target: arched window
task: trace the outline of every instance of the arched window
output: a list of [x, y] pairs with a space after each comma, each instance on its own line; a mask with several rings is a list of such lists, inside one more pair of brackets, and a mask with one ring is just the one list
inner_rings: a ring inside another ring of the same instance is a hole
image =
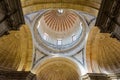
[[44, 33], [43, 39], [46, 40], [48, 40], [48, 34], [46, 33]]
[[62, 39], [57, 39], [57, 45], [62, 45]]

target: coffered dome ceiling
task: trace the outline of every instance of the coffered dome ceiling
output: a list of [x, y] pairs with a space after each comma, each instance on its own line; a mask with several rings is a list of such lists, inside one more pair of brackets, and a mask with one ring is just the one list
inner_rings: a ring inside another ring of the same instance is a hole
[[72, 28], [76, 25], [76, 21], [79, 20], [78, 14], [77, 16], [76, 14], [72, 12], [67, 10], [68, 11], [61, 9], [57, 9], [59, 10], [54, 10], [50, 11], [45, 14], [44, 15], [44, 20], [48, 27], [53, 30], [55, 31], [62, 32], [67, 31]]
[[[83, 25], [84, 27], [84, 23], [81, 17], [72, 10], [64, 9], [50, 9], [52, 10], [48, 10], [42, 15], [37, 19], [36, 23], [39, 23], [34, 25], [37, 27], [38, 31], [42, 38], [45, 37], [42, 35], [46, 34], [46, 38], [48, 36], [51, 41], [47, 41], [50, 43], [55, 40], [59, 39], [63, 39], [62, 40], [66, 38], [68, 38], [74, 34], [80, 35], [79, 34], [81, 33], [82, 27]], [[51, 44], [55, 44], [54, 42]], [[68, 43], [63, 43], [66, 44]]]

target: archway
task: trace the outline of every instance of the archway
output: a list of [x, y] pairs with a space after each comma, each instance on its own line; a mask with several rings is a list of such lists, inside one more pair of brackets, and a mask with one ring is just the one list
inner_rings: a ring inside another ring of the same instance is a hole
[[36, 71], [37, 72], [35, 72], [37, 76], [37, 80], [80, 80], [80, 72], [78, 66], [72, 61], [66, 58], [60, 57], [53, 57], [55, 58], [51, 58], [47, 59], [44, 61], [43, 62], [40, 66]]

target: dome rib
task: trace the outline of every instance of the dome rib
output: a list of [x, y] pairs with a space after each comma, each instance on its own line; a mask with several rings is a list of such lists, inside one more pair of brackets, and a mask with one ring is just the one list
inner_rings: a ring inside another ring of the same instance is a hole
[[53, 30], [59, 32], [67, 31], [68, 30], [72, 28], [73, 27], [74, 27], [75, 22], [76, 22], [78, 17], [77, 14], [76, 14], [72, 12], [63, 10], [65, 11], [62, 13], [60, 13], [56, 10], [51, 10], [53, 11], [49, 11], [45, 14], [44, 15], [44, 20], [47, 26], [48, 27]]

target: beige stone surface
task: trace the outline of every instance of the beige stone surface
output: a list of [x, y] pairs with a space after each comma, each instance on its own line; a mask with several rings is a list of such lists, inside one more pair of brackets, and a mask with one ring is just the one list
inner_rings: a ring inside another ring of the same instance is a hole
[[73, 9], [83, 11], [91, 14], [97, 16], [98, 10], [100, 6], [101, 0], [21, 0], [22, 5], [24, 13], [25, 14], [27, 14], [33, 12], [38, 11], [42, 9], [57, 8], [62, 8]]
[[112, 38], [111, 39], [110, 34], [106, 33], [100, 33], [99, 29], [97, 27], [93, 27], [89, 35], [87, 43], [87, 48], [86, 46], [87, 51], [86, 55], [87, 55], [86, 57], [87, 61], [87, 65], [90, 73], [91, 72], [101, 72], [112, 73], [119, 72], [120, 70], [120, 42], [114, 38]]
[[10, 31], [10, 34], [9, 35], [5, 35], [0, 38], [0, 67], [1, 69], [10, 70], [30, 70], [32, 60], [32, 56], [33, 46], [32, 41], [31, 34], [29, 30], [28, 26], [24, 25], [22, 25], [20, 29], [21, 30], [15, 31]]
[[78, 73], [78, 69], [75, 63], [70, 60], [65, 58], [57, 57], [58, 58], [45, 59], [47, 60], [43, 62], [39, 68], [36, 73], [37, 75], [38, 80], [79, 80], [80, 74]]

